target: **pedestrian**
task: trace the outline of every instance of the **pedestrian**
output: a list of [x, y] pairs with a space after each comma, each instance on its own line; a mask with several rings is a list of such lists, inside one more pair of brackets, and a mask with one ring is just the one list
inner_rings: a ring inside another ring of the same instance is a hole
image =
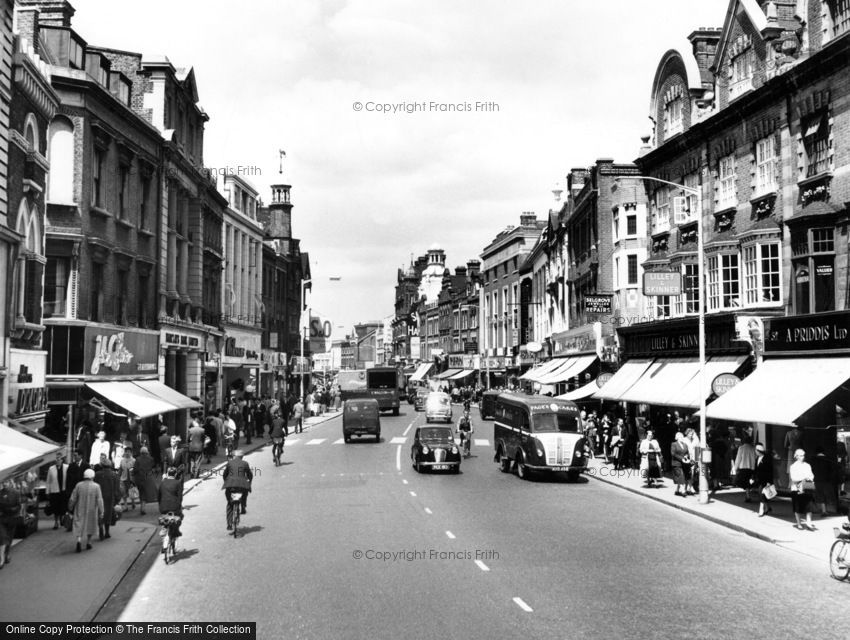
[[728, 481], [730, 466], [728, 459], [729, 447], [728, 433], [722, 428], [719, 433], [712, 439], [709, 445], [712, 452], [712, 479], [714, 484], [713, 489], [719, 489]]
[[299, 433], [303, 432], [303, 422], [304, 406], [301, 398], [298, 398], [292, 409], [291, 424], [293, 428], [292, 431], [295, 433]]
[[22, 499], [20, 491], [13, 480], [7, 479], [0, 487], [0, 568], [9, 562], [9, 556], [15, 530], [20, 520]]
[[688, 448], [689, 455], [691, 462], [688, 468], [682, 467], [688, 481], [686, 491], [688, 495], [693, 495], [699, 490], [699, 473], [698, 456], [700, 449], [699, 439], [695, 430], [691, 427], [685, 428], [685, 442]]
[[819, 508], [821, 517], [827, 517], [827, 505], [834, 502], [837, 513], [838, 509], [838, 502], [836, 498], [837, 485], [836, 483], [837, 471], [835, 462], [826, 456], [822, 446], [818, 446], [816, 450], [816, 454], [811, 464], [814, 477], [814, 501]]
[[84, 471], [83, 478], [74, 488], [69, 499], [69, 509], [74, 513], [74, 522], [73, 526], [76, 537], [76, 552], [80, 553], [82, 537], [86, 536], [86, 549], [91, 549], [91, 537], [104, 515], [104, 504], [100, 486], [94, 482], [95, 471], [90, 468]]
[[191, 478], [198, 478], [200, 474], [200, 468], [203, 455], [206, 432], [199, 422], [197, 412], [193, 417], [188, 433], [189, 474]]
[[146, 514], [145, 504], [156, 501], [157, 491], [155, 477], [155, 462], [147, 447], [142, 447], [138, 456], [135, 461], [133, 477], [135, 485], [139, 493], [140, 513], [142, 515]]
[[78, 450], [75, 450], [72, 455], [72, 459], [68, 466], [66, 486], [69, 494], [79, 481], [83, 480], [83, 476], [85, 469], [89, 468], [88, 464], [85, 460], [82, 452]]
[[686, 485], [687, 483], [683, 467], [690, 466], [690, 457], [684, 434], [680, 431], [676, 431], [674, 437], [674, 441], [671, 447], [671, 467], [673, 475], [673, 481], [676, 486], [675, 496], [687, 497]]
[[135, 485], [134, 478], [134, 469], [136, 460], [132, 454], [132, 448], [125, 448], [118, 471], [118, 475], [121, 488], [121, 499], [120, 503], [123, 510], [125, 506], [125, 500], [129, 501], [130, 505], [129, 509], [134, 511], [136, 499], [138, 498], [138, 491]]
[[250, 445], [252, 442], [252, 436], [254, 429], [253, 413], [247, 400], [243, 400], [239, 402], [243, 418], [243, 429], [246, 444]]
[[96, 440], [92, 443], [89, 456], [89, 465], [93, 467], [95, 465], [100, 463], [101, 456], [105, 454], [108, 461], [111, 451], [111, 444], [106, 439], [105, 431], [101, 429], [96, 434]]
[[184, 475], [188, 460], [186, 449], [180, 446], [180, 437], [174, 434], [170, 439], [170, 446], [163, 451], [162, 456], [163, 471], [174, 466], [177, 470], [177, 479], [182, 481]]
[[[815, 530], [811, 517], [811, 509], [812, 495], [814, 488], [814, 475], [811, 467], [805, 460], [805, 450], [797, 449], [794, 453], [794, 461], [789, 469], [789, 476], [791, 484], [792, 500], [792, 506], [796, 521], [795, 528], [803, 530]], [[802, 519], [805, 514], [806, 521], [804, 526]]]
[[264, 403], [254, 400], [253, 414], [254, 434], [256, 438], [264, 438], [267, 419], [266, 407]]
[[157, 441], [157, 448], [155, 452], [155, 459], [158, 468], [164, 472], [165, 468], [164, 464], [164, 454], [170, 445], [171, 439], [168, 433], [168, 427], [164, 424], [160, 424], [159, 431], [159, 435]]
[[131, 426], [130, 433], [130, 439], [132, 443], [133, 453], [133, 457], [138, 457], [142, 447], [147, 447], [150, 451], [150, 440], [148, 434], [143, 426], [139, 423], [135, 423]]
[[84, 461], [88, 462], [90, 458], [90, 454], [93, 438], [93, 428], [88, 419], [83, 419], [78, 428], [75, 440], [75, 450], [80, 450]]
[[654, 437], [654, 431], [650, 428], [646, 430], [646, 436], [640, 443], [639, 451], [641, 455], [640, 472], [641, 476], [646, 480], [646, 487], [653, 487], [656, 480], [661, 480], [661, 463], [662, 458], [660, 445]]
[[244, 426], [244, 420], [242, 412], [236, 400], [233, 400], [228, 411], [228, 416], [235, 426], [233, 447], [237, 448], [239, 445], [240, 436]]
[[610, 429], [611, 432], [609, 444], [609, 453], [614, 462], [614, 469], [618, 470], [622, 468], [624, 459], [625, 429], [623, 418], [617, 418]]
[[65, 463], [64, 457], [61, 453], [57, 453], [55, 464], [51, 465], [48, 470], [45, 486], [49, 504], [54, 520], [53, 530], [57, 530], [62, 523], [63, 517], [67, 511], [67, 507], [69, 494], [68, 487], [68, 474], [69, 464]]
[[127, 436], [127, 432], [123, 429], [119, 435], [118, 439], [113, 444], [110, 459], [116, 471], [119, 471], [122, 463], [124, 451], [127, 450], [132, 450], [132, 441]]
[[213, 415], [206, 417], [203, 424], [204, 434], [204, 443], [203, 447], [204, 461], [205, 464], [209, 464], [211, 460], [211, 456], [215, 454], [217, 448], [218, 438], [215, 422], [217, 418]]
[[758, 517], [763, 517], [768, 513], [772, 512], [772, 508], [769, 504], [769, 500], [776, 495], [773, 474], [773, 463], [772, 458], [766, 455], [764, 444], [759, 443], [755, 445], [756, 461], [753, 478], [751, 480], [754, 486], [759, 492], [759, 506]]
[[248, 494], [251, 490], [253, 475], [249, 465], [243, 458], [244, 454], [242, 450], [236, 450], [234, 453], [234, 458], [228, 461], [222, 474], [223, 482], [222, 490], [226, 490], [226, 494], [229, 499], [229, 493], [228, 489], [235, 489], [242, 490], [241, 509], [241, 515], [247, 514], [247, 500]]
[[99, 531], [99, 540], [111, 538], [110, 527], [114, 525], [118, 518], [115, 506], [121, 496], [121, 486], [118, 477], [105, 454], [94, 468], [95, 473], [94, 482], [100, 487], [103, 505], [103, 516]]
[[752, 484], [752, 480], [756, 464], [756, 451], [749, 436], [744, 436], [742, 442], [737, 451], [734, 464], [735, 468], [735, 477], [736, 485], [744, 490], [745, 496], [745, 502], [751, 502], [751, 497], [750, 492]]

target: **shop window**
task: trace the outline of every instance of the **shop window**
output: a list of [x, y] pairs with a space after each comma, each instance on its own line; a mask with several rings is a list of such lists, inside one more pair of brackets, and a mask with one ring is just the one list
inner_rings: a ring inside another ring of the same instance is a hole
[[737, 206], [736, 177], [735, 158], [733, 153], [720, 159], [718, 165], [718, 183], [717, 206], [719, 210]]
[[773, 305], [781, 302], [781, 251], [779, 242], [766, 243], [750, 245], [743, 248], [743, 268], [744, 302], [745, 306]]
[[829, 147], [830, 143], [830, 127], [827, 114], [822, 112], [805, 119], [802, 124], [804, 161], [807, 178], [829, 171], [830, 165]]
[[737, 254], [721, 254], [708, 257], [708, 310], [718, 310], [734, 308], [740, 306], [739, 299], [739, 267]]
[[774, 192], [777, 188], [776, 179], [776, 163], [775, 140], [774, 136], [769, 136], [756, 142], [755, 149], [755, 186], [754, 195], [759, 196]]
[[73, 192], [74, 178], [74, 130], [71, 121], [64, 117], [57, 117], [50, 125], [48, 131], [48, 159], [50, 163], [50, 168], [47, 185], [48, 201], [55, 203], [62, 203], [69, 204], [74, 202]]
[[835, 310], [836, 297], [835, 292], [835, 269], [834, 228], [814, 228], [797, 231], [792, 234], [792, 272], [794, 280], [793, 287], [794, 297], [793, 306], [795, 314], [804, 314]]

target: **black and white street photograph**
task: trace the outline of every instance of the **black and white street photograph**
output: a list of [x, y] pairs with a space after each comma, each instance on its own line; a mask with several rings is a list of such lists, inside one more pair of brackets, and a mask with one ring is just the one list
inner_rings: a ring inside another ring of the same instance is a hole
[[452, 640], [531, 639], [845, 640], [850, 633], [850, 0], [482, 0], [242, 0], [0, 0], [0, 636], [13, 640]]

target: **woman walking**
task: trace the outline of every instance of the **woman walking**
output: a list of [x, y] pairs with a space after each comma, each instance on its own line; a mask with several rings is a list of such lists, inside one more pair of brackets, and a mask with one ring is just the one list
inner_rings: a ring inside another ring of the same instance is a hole
[[[751, 481], [758, 490], [760, 499], [758, 517], [763, 517], [772, 511], [772, 507], [770, 507], [768, 494], [773, 486], [773, 468], [772, 459], [765, 454], [765, 448], [763, 444], [759, 443], [755, 445], [756, 459], [754, 474]], [[772, 494], [775, 495], [775, 487]]]
[[[797, 448], [794, 453], [794, 461], [789, 468], [792, 496], [792, 505], [796, 521], [795, 528], [802, 530], [815, 530], [812, 520], [811, 506], [814, 475], [810, 465], [805, 460], [805, 451]], [[805, 513], [806, 521], [803, 525], [802, 518]]]
[[129, 510], [135, 510], [135, 500], [138, 494], [134, 481], [134, 469], [136, 461], [132, 454], [132, 449], [125, 447], [118, 471], [120, 484], [123, 490], [120, 505], [124, 508], [125, 504], [125, 500], [129, 501]]
[[76, 544], [76, 553], [81, 552], [81, 543], [84, 535], [86, 539], [86, 549], [91, 549], [91, 538], [104, 514], [104, 505], [100, 487], [94, 481], [95, 473], [94, 469], [86, 469], [83, 475], [83, 480], [76, 485], [69, 500], [69, 509], [74, 513], [74, 531], [77, 539]]
[[646, 430], [646, 437], [640, 442], [639, 451], [641, 457], [640, 468], [640, 475], [645, 478], [647, 487], [653, 487], [656, 480], [661, 479], [661, 449], [659, 444], [654, 437], [654, 432], [651, 428]]
[[121, 487], [116, 473], [106, 457], [102, 455], [100, 464], [95, 467], [94, 481], [100, 487], [102, 502], [102, 509], [103, 515], [102, 522], [99, 528], [99, 539], [101, 540], [110, 538], [110, 528], [113, 524], [113, 520], [118, 520], [115, 516], [115, 507], [116, 501], [121, 497]]

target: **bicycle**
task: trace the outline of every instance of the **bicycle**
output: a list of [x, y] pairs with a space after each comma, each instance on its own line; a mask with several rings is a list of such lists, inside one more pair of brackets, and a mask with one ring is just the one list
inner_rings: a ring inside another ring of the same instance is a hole
[[175, 561], [176, 553], [176, 538], [179, 537], [179, 526], [182, 521], [182, 517], [171, 512], [159, 517], [159, 524], [163, 526], [159, 534], [162, 538], [162, 553], [165, 564], [169, 564]]
[[244, 494], [244, 490], [234, 489], [236, 490], [228, 490], [227, 495], [227, 521], [228, 529], [232, 529], [232, 534], [235, 539], [238, 534], [238, 526], [240, 521], [241, 505], [241, 501]]
[[282, 465], [281, 458], [284, 448], [284, 437], [278, 438], [273, 438], [273, 446], [272, 450], [273, 456], [273, 460], [276, 467]]
[[234, 446], [234, 435], [224, 435], [223, 439], [224, 441], [225, 454], [227, 459], [229, 460], [233, 458]]
[[830, 548], [829, 557], [830, 570], [832, 575], [835, 579], [843, 581], [848, 579], [850, 575], [850, 547], [850, 523], [843, 523], [841, 528], [835, 527], [833, 529], [836, 540]]
[[461, 429], [460, 432], [461, 444], [461, 448], [463, 456], [467, 458], [471, 456], [471, 438], [472, 430], [465, 430]]

